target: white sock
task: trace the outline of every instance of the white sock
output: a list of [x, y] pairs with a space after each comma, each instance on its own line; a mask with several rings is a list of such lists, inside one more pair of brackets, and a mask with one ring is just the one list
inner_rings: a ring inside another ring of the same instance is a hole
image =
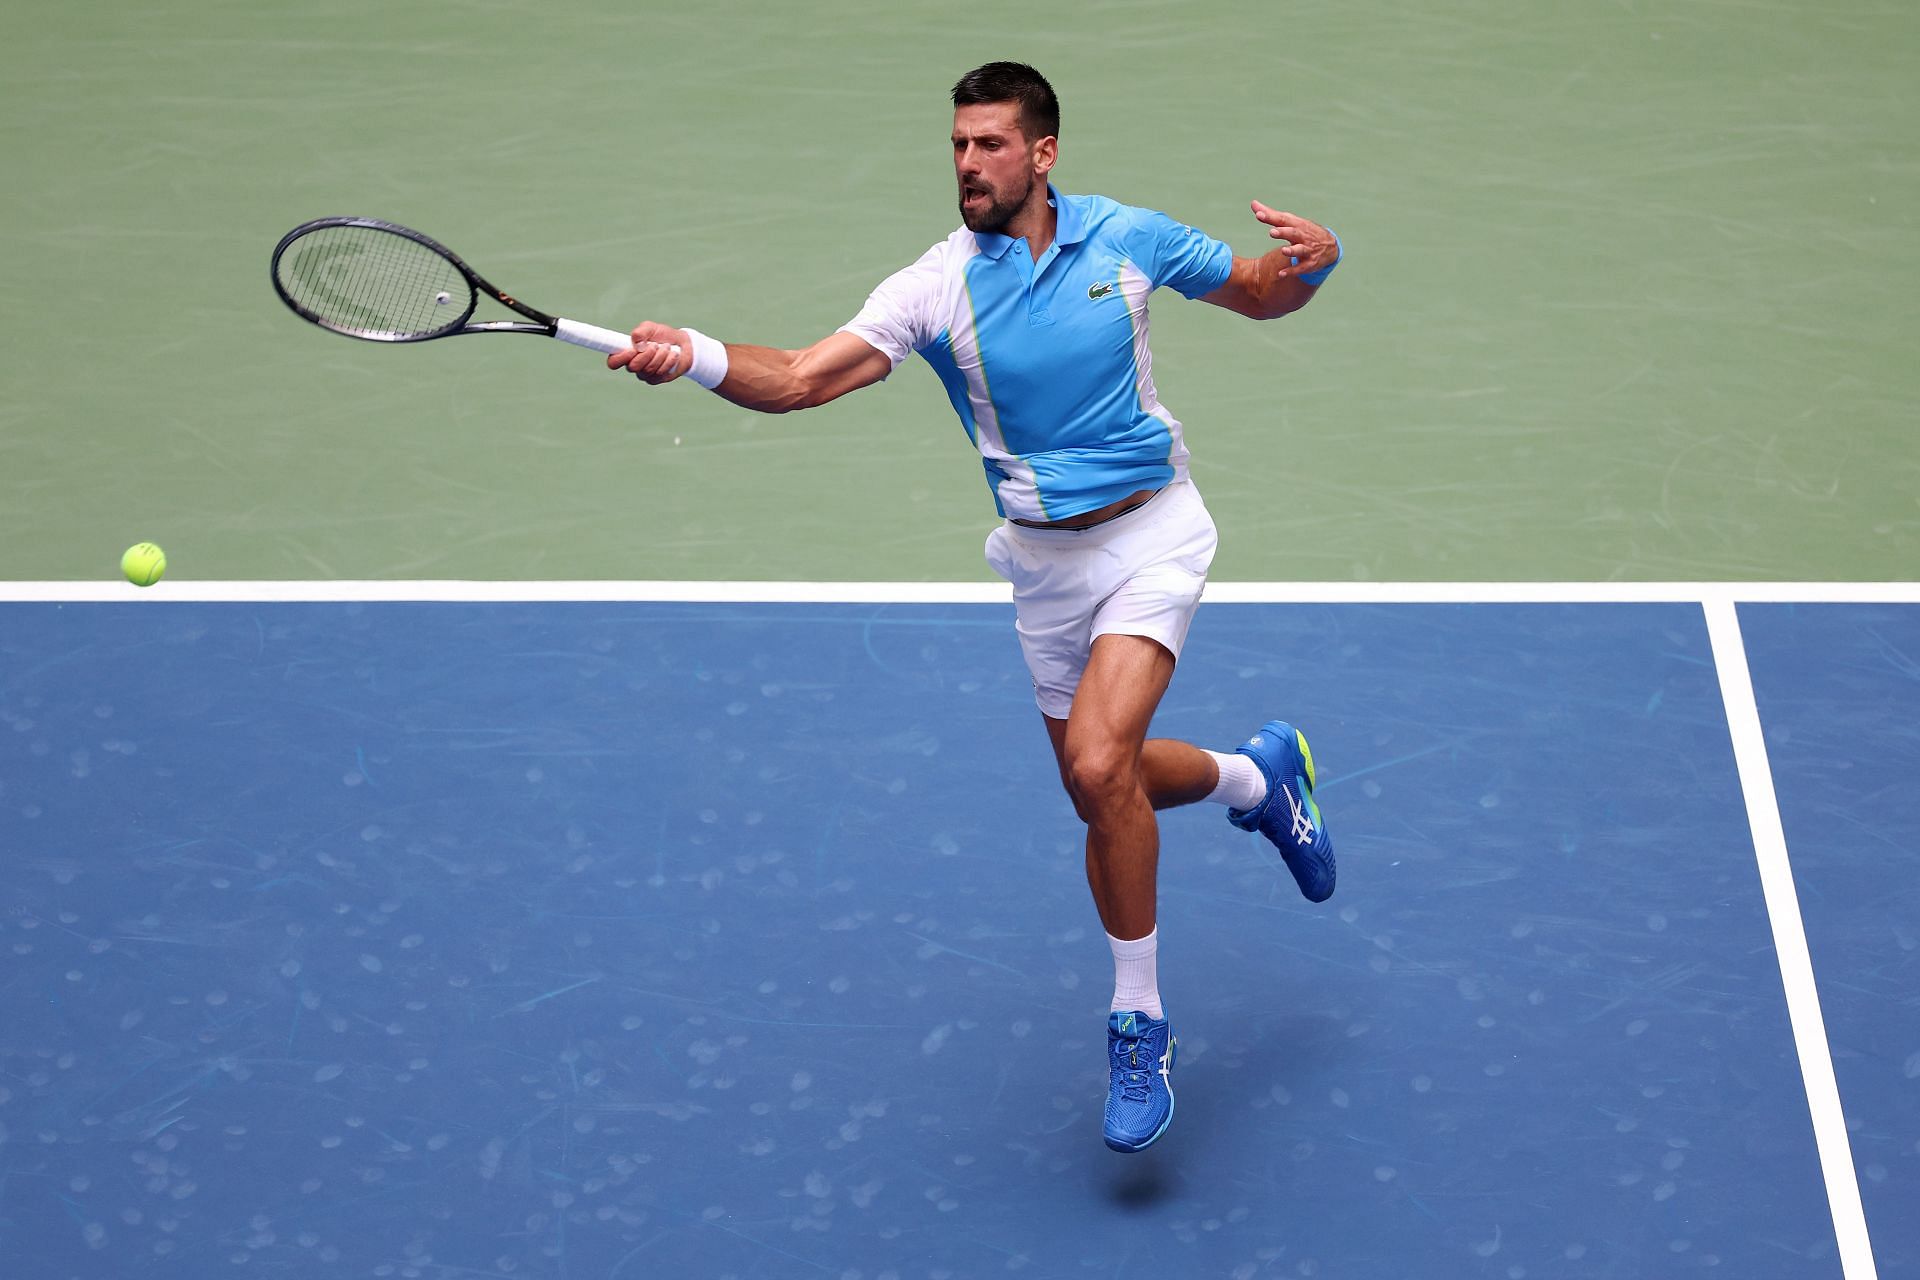
[[1156, 1020], [1164, 1016], [1157, 984], [1157, 928], [1141, 939], [1125, 940], [1107, 934], [1115, 965], [1115, 988], [1111, 1010], [1117, 1012], [1139, 1011]]
[[1261, 803], [1267, 795], [1267, 784], [1254, 761], [1249, 757], [1239, 753], [1225, 754], [1207, 751], [1219, 767], [1219, 779], [1214, 790], [1204, 799], [1236, 809], [1249, 810]]

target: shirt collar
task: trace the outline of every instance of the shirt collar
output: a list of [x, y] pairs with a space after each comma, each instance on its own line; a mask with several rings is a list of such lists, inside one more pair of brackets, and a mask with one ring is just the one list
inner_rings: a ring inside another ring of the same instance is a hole
[[[1049, 202], [1056, 210], [1055, 243], [1063, 246], [1079, 242], [1086, 237], [1086, 228], [1078, 205], [1062, 195], [1050, 182], [1047, 187]], [[1002, 258], [1013, 243], [1013, 238], [999, 233], [976, 233], [975, 238], [983, 255], [995, 260]]]

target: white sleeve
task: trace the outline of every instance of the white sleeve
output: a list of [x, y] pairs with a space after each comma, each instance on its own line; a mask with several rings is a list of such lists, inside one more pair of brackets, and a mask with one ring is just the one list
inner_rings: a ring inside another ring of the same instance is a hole
[[852, 333], [889, 357], [895, 369], [916, 350], [929, 344], [937, 334], [933, 321], [942, 287], [946, 246], [945, 241], [930, 248], [918, 261], [886, 278], [875, 288], [858, 314], [838, 331]]

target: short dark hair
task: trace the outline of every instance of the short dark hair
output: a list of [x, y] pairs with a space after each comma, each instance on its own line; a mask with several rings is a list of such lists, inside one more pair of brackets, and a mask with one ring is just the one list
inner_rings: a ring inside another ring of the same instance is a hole
[[1030, 141], [1059, 134], [1059, 106], [1054, 91], [1044, 76], [1031, 66], [1019, 62], [998, 61], [985, 64], [967, 73], [952, 87], [953, 106], [1014, 102], [1018, 104], [1021, 129]]

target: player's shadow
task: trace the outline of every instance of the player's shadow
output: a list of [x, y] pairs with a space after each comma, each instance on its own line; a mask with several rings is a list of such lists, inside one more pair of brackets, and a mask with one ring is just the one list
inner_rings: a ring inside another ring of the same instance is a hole
[[[1178, 1104], [1168, 1133], [1146, 1151], [1131, 1155], [1113, 1155], [1114, 1166], [1106, 1170], [1099, 1189], [1114, 1210], [1132, 1215], [1165, 1207], [1186, 1189], [1180, 1170], [1228, 1165], [1246, 1158], [1246, 1135], [1260, 1123], [1245, 1110], [1247, 1090], [1257, 1084], [1263, 1092], [1270, 1078], [1304, 1094], [1348, 1063], [1354, 1051], [1339, 1022], [1315, 1015], [1288, 1014], [1254, 1021], [1254, 1040], [1237, 1045], [1222, 1042], [1175, 1073]], [[1237, 1070], [1224, 1069], [1235, 1058], [1243, 1065]], [[1249, 1069], [1259, 1073], [1258, 1081], [1248, 1076]]]
[[1105, 1186], [1106, 1198], [1115, 1209], [1127, 1213], [1151, 1212], [1167, 1203], [1173, 1194], [1175, 1184], [1165, 1168], [1166, 1153], [1151, 1150], [1127, 1157], [1127, 1167], [1109, 1173]]

